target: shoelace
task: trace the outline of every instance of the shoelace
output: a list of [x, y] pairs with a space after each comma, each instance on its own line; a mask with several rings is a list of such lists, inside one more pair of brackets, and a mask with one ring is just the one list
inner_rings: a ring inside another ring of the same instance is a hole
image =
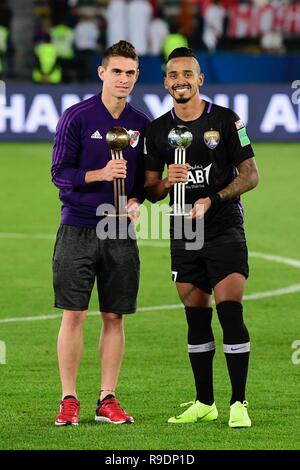
[[73, 400], [64, 400], [62, 403], [62, 409], [63, 413], [64, 413], [68, 415], [73, 415], [76, 410], [77, 410], [78, 406], [77, 401]]
[[118, 412], [123, 414], [124, 416], [128, 416], [126, 412], [122, 409], [119, 403], [116, 399], [108, 399], [110, 400], [105, 400], [101, 407], [105, 407], [106, 406], [111, 405], [112, 410], [114, 411], [118, 411]]

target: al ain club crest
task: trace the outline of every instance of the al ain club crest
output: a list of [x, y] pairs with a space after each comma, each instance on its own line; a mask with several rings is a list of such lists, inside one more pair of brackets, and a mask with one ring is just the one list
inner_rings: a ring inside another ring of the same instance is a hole
[[220, 141], [220, 134], [219, 132], [214, 130], [209, 130], [211, 131], [206, 131], [204, 134], [204, 141], [207, 147], [212, 150], [216, 148]]

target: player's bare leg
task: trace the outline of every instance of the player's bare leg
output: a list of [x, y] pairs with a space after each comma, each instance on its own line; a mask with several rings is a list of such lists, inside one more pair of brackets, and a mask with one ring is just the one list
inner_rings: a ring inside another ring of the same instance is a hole
[[101, 378], [101, 388], [99, 400], [97, 404], [95, 421], [106, 422], [116, 424], [122, 424], [133, 423], [134, 419], [123, 410], [115, 397], [115, 393], [121, 366], [124, 354], [125, 344], [125, 339], [123, 321], [123, 316], [113, 313], [102, 312], [102, 329], [99, 344], [99, 352], [102, 371]]
[[86, 315], [86, 311], [76, 311], [64, 310], [57, 344], [59, 368], [62, 387], [62, 398], [57, 416], [54, 423], [58, 426], [75, 425], [79, 425], [79, 419], [80, 403], [77, 398], [76, 389], [76, 383], [77, 375], [83, 350], [83, 326]]
[[111, 313], [102, 312], [102, 327], [99, 345], [99, 350], [102, 375], [100, 401], [108, 394], [115, 394], [116, 387], [124, 354], [125, 344], [125, 336], [122, 315]]
[[217, 284], [214, 288], [214, 293], [216, 304], [226, 301], [231, 301], [242, 302], [245, 286], [245, 282], [246, 282], [245, 278], [242, 274], [238, 273], [232, 273], [225, 278]]
[[199, 307], [208, 308], [212, 306], [211, 300], [211, 296], [195, 286], [191, 283], [187, 283], [177, 282], [176, 287], [180, 298], [184, 306], [193, 307]]
[[58, 355], [59, 368], [62, 387], [62, 398], [68, 395], [72, 395], [76, 397], [76, 383], [77, 375], [83, 350], [83, 326], [87, 311], [76, 311], [64, 310], [61, 325], [58, 337], [57, 347]]

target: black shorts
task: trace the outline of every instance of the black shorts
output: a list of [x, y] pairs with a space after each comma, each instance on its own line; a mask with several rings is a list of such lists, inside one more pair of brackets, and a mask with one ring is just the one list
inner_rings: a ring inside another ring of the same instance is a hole
[[235, 272], [240, 273], [247, 279], [249, 274], [248, 259], [248, 252], [246, 242], [231, 242], [213, 246], [205, 247], [197, 251], [171, 248], [171, 254], [172, 276], [173, 281], [190, 283], [201, 289], [210, 295], [214, 286], [228, 275]]
[[110, 312], [119, 314], [134, 313], [136, 308], [140, 266], [137, 242], [129, 237], [125, 239], [108, 239], [100, 240], [96, 234], [96, 229], [65, 225], [61, 225], [58, 231], [53, 256], [53, 281], [55, 296], [55, 307], [70, 310], [87, 310], [92, 290], [96, 278], [99, 304], [101, 312]]

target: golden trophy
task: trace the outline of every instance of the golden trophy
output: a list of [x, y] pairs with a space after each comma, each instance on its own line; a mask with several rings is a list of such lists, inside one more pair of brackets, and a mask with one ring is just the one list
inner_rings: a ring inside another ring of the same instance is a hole
[[[129, 145], [130, 141], [130, 137], [126, 129], [122, 127], [115, 127], [107, 132], [106, 137], [106, 141], [111, 150], [111, 156], [113, 160], [119, 160], [123, 159], [123, 149]], [[125, 184], [125, 180], [122, 178], [118, 178], [113, 181], [114, 191], [114, 198], [115, 214], [107, 214], [107, 216], [123, 217], [128, 216], [125, 207], [126, 203]]]

